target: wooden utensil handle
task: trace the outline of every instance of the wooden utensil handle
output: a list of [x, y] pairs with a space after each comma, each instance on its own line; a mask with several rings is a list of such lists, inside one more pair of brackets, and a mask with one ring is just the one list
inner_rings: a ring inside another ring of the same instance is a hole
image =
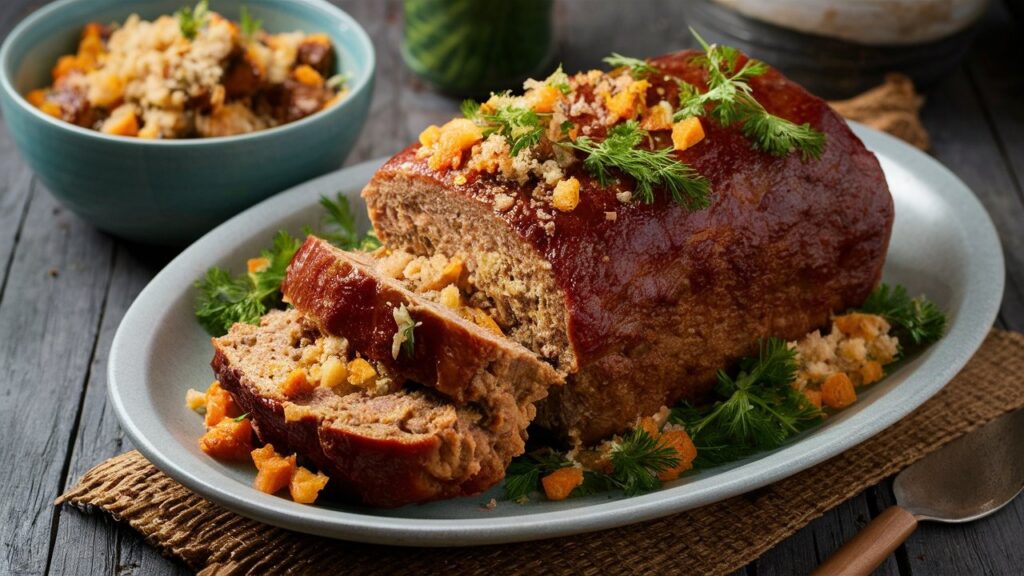
[[898, 506], [894, 506], [886, 510], [870, 523], [813, 572], [811, 576], [867, 576], [904, 542], [917, 526], [917, 520], [910, 512]]

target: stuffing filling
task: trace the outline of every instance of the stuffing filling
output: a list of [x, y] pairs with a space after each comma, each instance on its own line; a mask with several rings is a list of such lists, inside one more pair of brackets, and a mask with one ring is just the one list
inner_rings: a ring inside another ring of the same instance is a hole
[[343, 76], [335, 75], [335, 52], [327, 35], [296, 32], [269, 34], [245, 13], [241, 25], [205, 9], [203, 3], [188, 15], [162, 16], [150, 22], [132, 14], [122, 25], [87, 24], [83, 30], [77, 52], [60, 58], [52, 70], [52, 85], [27, 93], [27, 100], [45, 113], [73, 124], [114, 135], [148, 138], [185, 138], [226, 136], [257, 131], [294, 121], [336, 104], [345, 96]]

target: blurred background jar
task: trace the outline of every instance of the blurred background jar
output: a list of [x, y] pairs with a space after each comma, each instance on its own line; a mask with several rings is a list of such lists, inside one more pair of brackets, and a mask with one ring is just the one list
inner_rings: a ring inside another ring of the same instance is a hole
[[410, 69], [441, 91], [450, 95], [479, 97], [486, 96], [489, 92], [518, 88], [526, 78], [546, 76], [551, 70], [555, 47], [552, 30], [552, 0], [404, 0], [402, 56]]
[[848, 97], [880, 83], [887, 72], [901, 72], [911, 77], [919, 87], [926, 88], [957, 67], [971, 42], [976, 22], [983, 13], [989, 0], [687, 0], [687, 22], [710, 41], [730, 44], [771, 63], [814, 92], [829, 98]]

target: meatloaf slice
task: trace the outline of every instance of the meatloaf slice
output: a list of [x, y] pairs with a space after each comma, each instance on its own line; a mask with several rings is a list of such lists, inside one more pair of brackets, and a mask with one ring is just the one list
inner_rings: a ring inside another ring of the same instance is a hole
[[[366, 253], [346, 252], [317, 237], [309, 236], [289, 265], [282, 289], [285, 299], [317, 325], [323, 333], [345, 338], [351, 347], [401, 380], [409, 380], [436, 390], [458, 404], [473, 402], [490, 405], [496, 393], [500, 402], [507, 393], [512, 393], [522, 410], [521, 426], [525, 429], [534, 417], [534, 403], [547, 396], [549, 387], [561, 384], [564, 379], [556, 370], [521, 345], [463, 318], [454, 311], [410, 290], [399, 281], [378, 269], [378, 261]], [[399, 328], [393, 311], [404, 305], [416, 327], [412, 332], [411, 353], [394, 345]]]
[[511, 458], [523, 452], [525, 432], [519, 424], [519, 409], [512, 395], [495, 393], [488, 407], [471, 404], [457, 407], [431, 391], [406, 389], [377, 395], [344, 387], [331, 389], [321, 385], [300, 396], [290, 398], [281, 393], [280, 384], [297, 368], [305, 368], [316, 382], [322, 364], [332, 357], [349, 357], [349, 345], [342, 339], [324, 336], [295, 310], [269, 312], [258, 326], [236, 324], [226, 336], [213, 339], [215, 354], [212, 365], [220, 384], [230, 392], [243, 411], [249, 414], [260, 441], [272, 443], [279, 452], [296, 452], [330, 476], [333, 493], [373, 506], [392, 507], [479, 493], [500, 481]]
[[[589, 172], [579, 151], [538, 160], [541, 148], [487, 163], [487, 150], [509, 146], [493, 134], [449, 163], [435, 164], [438, 152], [420, 153], [429, 137], [399, 153], [377, 172], [363, 192], [376, 233], [387, 246], [421, 255], [460, 255], [478, 279], [477, 287], [513, 318], [508, 336], [557, 363], [570, 377], [539, 406], [538, 423], [570, 439], [590, 442], [622, 430], [637, 418], [683, 399], [700, 400], [713, 387], [717, 370], [756, 350], [758, 340], [769, 335], [792, 340], [826, 324], [832, 312], [859, 305], [880, 279], [893, 220], [893, 203], [878, 161], [829, 105], [770, 68], [748, 80], [753, 96], [771, 113], [822, 132], [826, 139], [819, 159], [797, 153], [777, 156], [756, 149], [738, 125], [724, 126], [702, 118], [705, 137], [698, 144], [672, 154], [710, 181], [710, 206], [696, 211], [672, 202], [667, 190], [654, 190], [652, 204], [631, 200], [636, 182], [618, 172], [603, 183]], [[681, 85], [707, 90], [707, 74], [700, 52], [687, 51], [648, 60], [658, 70], [633, 83], [622, 69], [605, 75], [590, 73], [569, 78], [571, 93], [553, 104], [552, 120], [599, 141], [607, 130], [609, 92], [597, 97], [596, 88], [640, 87], [640, 109], [677, 104]], [[578, 200], [569, 210], [555, 209], [545, 166], [550, 163], [554, 181], [576, 181]], [[670, 131], [650, 131], [650, 147], [673, 147]], [[746, 57], [738, 54], [735, 66], [742, 66]], [[533, 171], [516, 171], [519, 164]]]

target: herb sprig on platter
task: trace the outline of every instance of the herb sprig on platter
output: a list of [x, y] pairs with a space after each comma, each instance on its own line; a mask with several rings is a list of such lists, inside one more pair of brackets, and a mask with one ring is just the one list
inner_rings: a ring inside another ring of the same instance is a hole
[[[217, 336], [224, 335], [234, 323], [256, 324], [262, 316], [272, 309], [282, 306], [280, 288], [288, 265], [303, 241], [280, 229], [276, 234], [271, 247], [262, 251], [259, 258], [253, 260], [249, 271], [235, 276], [221, 267], [211, 267], [195, 284], [196, 292], [194, 309], [197, 320], [210, 335]], [[339, 192], [335, 200], [322, 196], [320, 202], [326, 211], [319, 230], [303, 229], [306, 234], [315, 234], [343, 249], [373, 250], [380, 242], [371, 234], [359, 237], [348, 201]]]
[[207, 24], [209, 17], [208, 0], [199, 0], [194, 8], [187, 6], [181, 8], [175, 13], [182, 35], [189, 40], [194, 40], [201, 29]]
[[895, 335], [901, 343], [901, 353], [906, 343], [914, 347], [932, 343], [940, 338], [945, 332], [947, 321], [946, 316], [938, 306], [924, 297], [911, 298], [904, 287], [899, 285], [891, 286], [883, 283], [870, 294], [859, 310], [863, 312], [882, 316], [893, 326]]

